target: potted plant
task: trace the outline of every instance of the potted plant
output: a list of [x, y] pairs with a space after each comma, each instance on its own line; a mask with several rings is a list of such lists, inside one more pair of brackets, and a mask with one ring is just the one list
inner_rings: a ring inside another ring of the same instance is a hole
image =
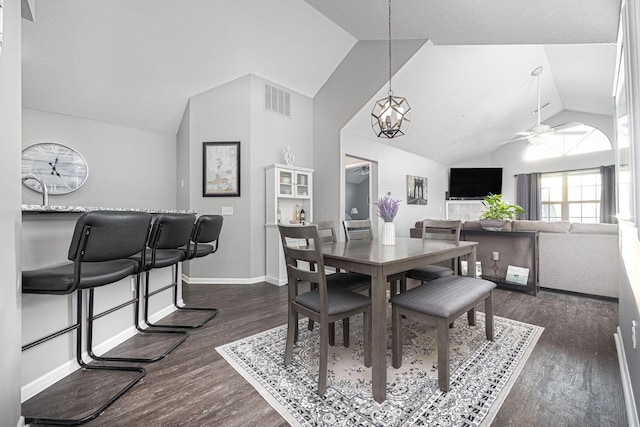
[[504, 200], [502, 194], [490, 194], [484, 198], [482, 202], [486, 210], [480, 215], [480, 222], [483, 229], [494, 231], [500, 231], [503, 227], [507, 219], [512, 220], [516, 214], [524, 214], [525, 210], [520, 206], [516, 204], [511, 204]]

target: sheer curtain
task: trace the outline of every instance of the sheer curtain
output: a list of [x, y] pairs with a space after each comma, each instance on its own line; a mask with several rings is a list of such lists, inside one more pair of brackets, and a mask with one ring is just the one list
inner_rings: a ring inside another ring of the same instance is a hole
[[615, 169], [614, 165], [600, 166], [601, 178], [601, 190], [600, 213], [600, 223], [616, 223], [617, 221], [615, 214], [616, 209]]
[[526, 212], [524, 215], [519, 215], [519, 219], [537, 220], [541, 219], [541, 188], [540, 183], [541, 177], [541, 173], [532, 173], [528, 174], [517, 174], [517, 199], [516, 203], [522, 207]]

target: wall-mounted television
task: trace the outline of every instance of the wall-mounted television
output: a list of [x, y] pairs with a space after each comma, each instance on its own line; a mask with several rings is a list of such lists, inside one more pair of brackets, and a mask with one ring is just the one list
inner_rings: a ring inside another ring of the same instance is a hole
[[449, 179], [449, 199], [466, 200], [482, 199], [489, 194], [502, 194], [502, 168], [451, 168]]

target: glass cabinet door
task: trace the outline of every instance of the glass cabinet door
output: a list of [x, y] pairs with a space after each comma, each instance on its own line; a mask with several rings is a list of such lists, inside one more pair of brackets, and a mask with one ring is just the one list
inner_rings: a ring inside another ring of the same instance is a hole
[[295, 188], [297, 197], [310, 197], [310, 191], [311, 177], [309, 173], [303, 172], [295, 172], [295, 181], [296, 185]]
[[294, 197], [294, 185], [295, 179], [293, 171], [287, 170], [278, 170], [278, 190], [279, 196], [287, 196]]

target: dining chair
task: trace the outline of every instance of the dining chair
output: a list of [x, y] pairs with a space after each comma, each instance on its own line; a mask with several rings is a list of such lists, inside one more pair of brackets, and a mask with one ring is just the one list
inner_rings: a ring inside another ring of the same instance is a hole
[[373, 238], [373, 232], [371, 220], [367, 219], [368, 220], [345, 220], [342, 222], [346, 238], [347, 241], [352, 240], [369, 240]]
[[[458, 244], [460, 240], [461, 220], [442, 220], [424, 219], [422, 222], [422, 239], [439, 240], [451, 241]], [[427, 265], [410, 270], [405, 273], [407, 278], [419, 280], [423, 283], [440, 278], [458, 274], [458, 259], [454, 258], [452, 267], [448, 267], [440, 265]], [[401, 292], [407, 291], [401, 285]]]
[[[371, 220], [343, 220], [343, 227], [347, 241], [354, 240], [370, 240], [374, 238]], [[392, 296], [398, 293], [398, 281], [400, 285], [401, 292], [406, 290], [406, 278], [403, 272], [387, 277], [387, 280], [390, 284], [390, 291]]]
[[[318, 389], [318, 395], [324, 395], [326, 388], [329, 339], [329, 324], [363, 312], [364, 332], [363, 348], [366, 368], [371, 366], [371, 301], [367, 296], [338, 287], [328, 287], [321, 244], [317, 225], [291, 226], [278, 224], [285, 258], [288, 281], [288, 327], [284, 362], [285, 366], [291, 365], [293, 357], [293, 347], [298, 335], [298, 316], [302, 315], [318, 323], [320, 331], [320, 355]], [[308, 282], [317, 284], [316, 288], [303, 293], [299, 293], [299, 284]], [[308, 270], [301, 267], [301, 261], [317, 266], [314, 270]], [[296, 243], [303, 239], [309, 241], [309, 245], [301, 246]]]
[[[344, 272], [336, 268], [336, 273], [326, 275], [327, 286], [332, 287], [340, 288], [351, 291], [359, 291], [366, 290], [371, 288], [371, 277], [364, 274], [352, 272]], [[322, 244], [332, 244], [337, 242], [334, 222], [329, 220], [315, 223], [318, 229], [319, 241]], [[343, 318], [343, 343], [344, 347], [349, 347], [349, 318]], [[335, 323], [331, 323], [329, 331], [329, 343], [332, 347], [335, 343]], [[310, 319], [308, 325], [308, 330], [313, 330], [314, 321]], [[312, 283], [311, 288], [318, 286]], [[313, 264], [310, 268], [316, 268]], [[307, 239], [307, 246], [310, 243]]]

